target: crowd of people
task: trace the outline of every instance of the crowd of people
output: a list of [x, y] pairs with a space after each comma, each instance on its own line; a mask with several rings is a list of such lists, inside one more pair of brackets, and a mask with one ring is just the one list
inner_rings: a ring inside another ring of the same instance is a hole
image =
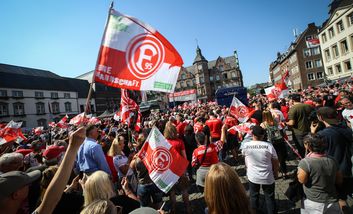
[[[137, 131], [125, 124], [112, 118], [102, 119], [100, 123], [61, 128], [57, 127], [38, 133], [27, 133], [27, 140], [20, 142], [9, 142], [1, 146], [0, 167], [0, 213], [163, 213], [165, 208], [163, 198], [169, 196], [170, 213], [176, 212], [176, 194], [181, 194], [184, 203], [183, 213], [192, 213], [188, 191], [191, 185], [196, 185], [199, 192], [203, 193], [206, 206], [204, 213], [278, 213], [275, 197], [276, 180], [295, 178], [303, 185], [302, 213], [343, 213], [348, 211], [347, 197], [352, 195], [352, 127], [353, 119], [352, 86], [348, 83], [319, 88], [310, 88], [290, 93], [288, 97], [269, 100], [265, 95], [259, 94], [249, 97], [249, 112], [246, 123], [240, 124], [236, 116], [227, 107], [218, 105], [214, 102], [186, 104], [164, 111], [153, 111], [142, 119], [142, 127]], [[165, 195], [153, 182], [145, 165], [138, 154], [154, 125], [162, 132], [165, 138], [181, 156], [189, 161], [188, 168], [169, 192]], [[232, 158], [237, 165], [244, 157], [249, 190], [246, 190], [234, 168], [224, 162]], [[294, 172], [287, 170], [289, 152], [298, 158], [298, 169]], [[260, 189], [264, 190], [265, 208], [260, 206]], [[291, 143], [286, 134], [292, 132]]]

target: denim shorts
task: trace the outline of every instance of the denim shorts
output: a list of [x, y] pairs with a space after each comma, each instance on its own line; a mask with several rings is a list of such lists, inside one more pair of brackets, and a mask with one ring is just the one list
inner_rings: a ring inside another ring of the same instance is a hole
[[152, 198], [152, 203], [156, 204], [162, 202], [163, 193], [161, 191], [154, 183], [149, 183], [151, 184], [138, 184], [137, 192], [138, 198], [139, 196], [141, 206], [146, 207], [144, 206], [149, 206], [151, 202], [151, 196]]

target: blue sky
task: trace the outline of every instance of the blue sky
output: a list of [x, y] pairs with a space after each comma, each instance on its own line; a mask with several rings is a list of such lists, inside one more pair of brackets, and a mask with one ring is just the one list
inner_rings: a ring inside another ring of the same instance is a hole
[[[220, 0], [216, 1], [206, 0], [120, 0], [115, 2], [114, 8], [122, 13], [133, 16], [151, 25], [166, 37], [180, 53], [184, 61], [184, 66], [192, 65], [195, 55], [196, 39], [206, 59], [210, 61], [220, 56], [226, 57], [232, 55], [237, 49], [245, 86], [268, 81], [268, 71], [269, 65], [276, 57], [276, 53], [285, 51], [290, 43], [294, 38], [292, 29], [297, 28], [301, 33], [311, 21], [320, 26], [328, 17], [328, 5], [331, 0], [248, 0]], [[110, 2], [106, 0], [75, 1], [71, 0], [2, 0], [0, 4], [0, 63], [3, 63], [49, 70], [62, 76], [73, 77], [94, 69]]]

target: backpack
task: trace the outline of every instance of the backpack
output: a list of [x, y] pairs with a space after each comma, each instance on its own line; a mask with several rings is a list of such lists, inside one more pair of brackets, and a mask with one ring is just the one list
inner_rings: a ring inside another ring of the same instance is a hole
[[274, 143], [279, 140], [283, 138], [281, 131], [276, 124], [272, 126], [269, 126], [267, 123], [266, 125], [266, 129], [267, 139], [270, 143]]

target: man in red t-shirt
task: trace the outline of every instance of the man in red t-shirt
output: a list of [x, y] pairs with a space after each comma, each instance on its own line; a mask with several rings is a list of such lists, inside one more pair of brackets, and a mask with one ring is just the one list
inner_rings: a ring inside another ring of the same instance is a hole
[[184, 120], [182, 116], [178, 114], [176, 117], [176, 126], [179, 137], [180, 138], [182, 138], [184, 134], [185, 126], [186, 128], [187, 124]]
[[209, 127], [210, 131], [211, 138], [211, 142], [214, 142], [219, 140], [221, 136], [222, 121], [216, 118], [215, 114], [212, 111], [209, 113], [210, 119], [206, 121], [206, 125]]

